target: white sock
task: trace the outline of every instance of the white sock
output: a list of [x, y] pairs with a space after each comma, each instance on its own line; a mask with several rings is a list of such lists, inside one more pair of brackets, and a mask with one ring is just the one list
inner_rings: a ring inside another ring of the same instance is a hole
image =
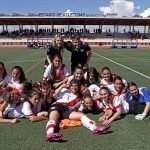
[[96, 126], [95, 123], [86, 116], [82, 116], [81, 119], [81, 121], [83, 125], [84, 126], [92, 131], [94, 130]]
[[47, 123], [46, 127], [46, 131], [47, 135], [52, 134], [50, 133], [54, 133], [55, 125], [56, 127], [56, 122], [53, 120], [49, 120]]

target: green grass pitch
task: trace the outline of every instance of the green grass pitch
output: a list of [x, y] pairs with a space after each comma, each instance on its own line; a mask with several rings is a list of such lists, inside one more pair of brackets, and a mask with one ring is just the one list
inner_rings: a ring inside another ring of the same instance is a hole
[[[105, 135], [96, 136], [92, 135], [90, 131], [83, 127], [71, 128], [59, 131], [64, 135], [64, 140], [60, 143], [49, 143], [49, 144], [44, 141], [46, 121], [34, 123], [29, 122], [27, 119], [22, 119], [21, 123], [15, 124], [10, 124], [0, 123], [0, 150], [29, 150], [27, 149], [36, 150], [71, 150], [112, 150], [150, 150], [150, 117], [148, 117], [142, 121], [135, 120], [133, 115], [128, 115], [123, 119], [113, 122], [111, 126], [113, 133]], [[94, 66], [99, 72], [103, 66], [109, 66], [113, 73], [118, 74], [128, 81], [132, 81], [136, 82], [140, 86], [144, 86], [150, 88], [150, 50], [134, 49], [111, 49], [99, 50], [94, 49], [92, 57], [90, 62], [90, 66]], [[0, 61], [4, 62], [7, 70], [7, 72], [11, 73], [11, 68], [16, 65], [20, 65], [24, 70], [28, 79], [37, 81], [41, 81], [42, 78], [44, 61], [46, 53], [46, 50], [42, 49], [12, 49], [4, 50], [0, 49]], [[67, 66], [70, 71], [70, 53], [65, 51], [64, 58], [64, 62]], [[99, 124], [102, 123], [97, 121], [99, 117], [99, 115], [92, 116], [94, 115], [89, 114], [89, 116]]]

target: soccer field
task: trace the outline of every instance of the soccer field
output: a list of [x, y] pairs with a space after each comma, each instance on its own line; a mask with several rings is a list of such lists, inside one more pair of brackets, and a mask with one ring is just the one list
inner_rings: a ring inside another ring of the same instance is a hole
[[[0, 150], [28, 150], [26, 149], [46, 150], [48, 149], [53, 150], [57, 149], [66, 150], [72, 149], [73, 150], [96, 150], [100, 149], [123, 150], [133, 150], [131, 149], [142, 150], [140, 149], [146, 150], [150, 149], [150, 117], [148, 117], [142, 121], [135, 120], [133, 115], [128, 115], [123, 119], [113, 122], [111, 126], [113, 133], [105, 135], [95, 136], [88, 130], [83, 127], [71, 128], [59, 131], [64, 135], [64, 141], [57, 143], [49, 143], [49, 144], [44, 141], [46, 121], [34, 123], [29, 122], [27, 119], [23, 119], [20, 123], [14, 125], [1, 123], [0, 126]], [[115, 73], [121, 76], [128, 81], [132, 81], [136, 82], [140, 86], [144, 86], [150, 88], [150, 50], [134, 49], [108, 49], [102, 50], [95, 49], [93, 52], [92, 57], [90, 62], [90, 66], [94, 66], [99, 72], [103, 66], [109, 66], [113, 73]], [[41, 81], [42, 78], [44, 61], [46, 54], [46, 50], [42, 49], [11, 49], [7, 50], [0, 50], [0, 61], [4, 62], [7, 72], [11, 73], [11, 68], [16, 65], [21, 66], [24, 70], [28, 79], [36, 81]], [[65, 52], [63, 60], [70, 70], [70, 52]], [[98, 115], [88, 115], [92, 118], [98, 123], [101, 123], [97, 121], [99, 117]]]

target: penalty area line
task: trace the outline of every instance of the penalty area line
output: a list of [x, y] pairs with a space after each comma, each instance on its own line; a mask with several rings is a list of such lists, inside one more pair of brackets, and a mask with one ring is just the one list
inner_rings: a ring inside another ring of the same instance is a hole
[[146, 75], [144, 75], [144, 74], [133, 69], [124, 65], [110, 59], [106, 57], [101, 55], [94, 52], [91, 52], [94, 54], [100, 57], [109, 61], [122, 67], [127, 69], [128, 70], [129, 70], [144, 77], [150, 80], [150, 77]]

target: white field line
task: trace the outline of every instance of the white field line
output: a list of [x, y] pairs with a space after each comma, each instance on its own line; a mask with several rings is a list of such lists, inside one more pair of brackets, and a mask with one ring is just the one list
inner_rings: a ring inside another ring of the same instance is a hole
[[44, 59], [41, 59], [41, 60], [28, 69], [24, 72], [27, 73], [38, 66], [38, 65], [44, 61]]
[[16, 61], [22, 60], [23, 61], [22, 59], [26, 59], [27, 58], [35, 55], [39, 53], [39, 50], [38, 52], [32, 53], [29, 55], [19, 58], [16, 59], [11, 61], [5, 62], [5, 65], [8, 65], [13, 62]]
[[98, 56], [111, 62], [118, 65], [131, 71], [136, 73], [137, 74], [138, 74], [148, 79], [150, 79], [150, 77], [146, 75], [145, 75], [142, 73], [135, 70], [131, 68], [116, 62], [104, 56], [98, 54], [94, 52], [91, 52], [94, 54]]

